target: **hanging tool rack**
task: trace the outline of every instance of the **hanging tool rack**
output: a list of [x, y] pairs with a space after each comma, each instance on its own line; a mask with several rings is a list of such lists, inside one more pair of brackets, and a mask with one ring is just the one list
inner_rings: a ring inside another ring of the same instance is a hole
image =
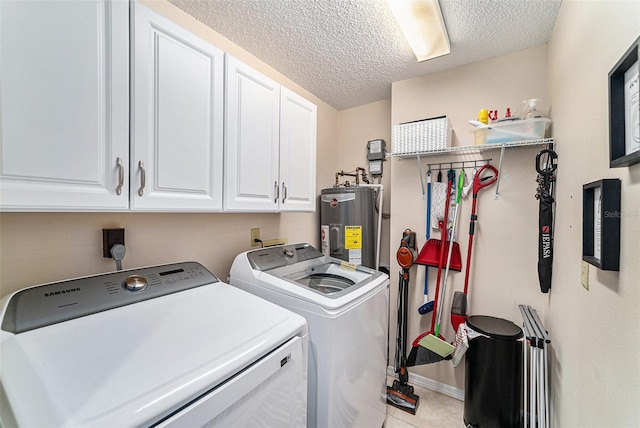
[[[498, 179], [496, 183], [496, 187], [494, 199], [498, 200], [504, 154], [506, 149], [528, 146], [545, 145], [551, 149], [554, 143], [554, 138], [542, 138], [539, 139], [516, 141], [500, 143], [493, 143], [480, 145], [462, 146], [447, 147], [418, 153], [399, 153], [397, 154], [391, 153], [386, 156], [391, 157], [395, 157], [401, 160], [417, 157], [420, 164], [420, 156], [464, 155], [477, 154], [489, 150], [493, 150], [500, 149], [500, 158], [498, 170]], [[442, 165], [447, 165], [450, 163], [446, 162]], [[424, 193], [424, 184], [423, 186], [423, 195]]]
[[[427, 163], [426, 166], [428, 171], [434, 170], [439, 171], [455, 169], [475, 168], [491, 161], [492, 161], [492, 158], [485, 158], [487, 159], [482, 159], [466, 161], [441, 162], [433, 163]], [[425, 199], [426, 195], [425, 188], [425, 180], [423, 172], [420, 154], [416, 154], [418, 163], [418, 168], [422, 189], [422, 199]]]

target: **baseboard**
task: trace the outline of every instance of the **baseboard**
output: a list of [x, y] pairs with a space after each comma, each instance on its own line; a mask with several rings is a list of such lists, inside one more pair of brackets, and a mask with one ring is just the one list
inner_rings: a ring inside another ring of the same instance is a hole
[[[464, 390], [459, 388], [418, 375], [409, 372], [409, 382], [415, 386], [418, 386], [462, 401], [464, 400]], [[387, 374], [391, 376], [396, 376], [394, 367], [387, 366]]]

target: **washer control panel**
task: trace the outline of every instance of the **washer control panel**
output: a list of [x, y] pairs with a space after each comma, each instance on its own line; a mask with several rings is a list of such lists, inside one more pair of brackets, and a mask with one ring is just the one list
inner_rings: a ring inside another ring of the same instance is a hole
[[253, 269], [264, 271], [297, 263], [308, 260], [314, 259], [320, 257], [324, 257], [322, 253], [307, 243], [300, 243], [273, 247], [250, 251], [247, 256]]
[[20, 290], [11, 296], [4, 312], [1, 328], [6, 331], [17, 334], [34, 329], [111, 309], [218, 282], [218, 278], [197, 262], [180, 263], [122, 271], [52, 283]]

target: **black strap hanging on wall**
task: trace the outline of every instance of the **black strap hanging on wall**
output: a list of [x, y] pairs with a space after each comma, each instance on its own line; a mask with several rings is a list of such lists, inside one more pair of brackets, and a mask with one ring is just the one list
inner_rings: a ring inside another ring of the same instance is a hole
[[557, 156], [556, 152], [550, 149], [546, 149], [539, 152], [536, 157], [536, 164], [538, 188], [535, 196], [539, 201], [539, 219], [538, 232], [539, 236], [538, 247], [538, 273], [540, 288], [543, 293], [548, 293], [551, 287], [553, 254], [553, 210], [555, 201], [553, 196], [554, 192], [555, 172], [557, 168]]

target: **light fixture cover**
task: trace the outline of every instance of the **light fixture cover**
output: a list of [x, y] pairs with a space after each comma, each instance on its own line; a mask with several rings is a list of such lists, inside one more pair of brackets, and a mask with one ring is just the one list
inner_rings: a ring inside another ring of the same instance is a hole
[[450, 53], [450, 44], [438, 0], [386, 0], [407, 40], [415, 54], [419, 62], [445, 55]]

